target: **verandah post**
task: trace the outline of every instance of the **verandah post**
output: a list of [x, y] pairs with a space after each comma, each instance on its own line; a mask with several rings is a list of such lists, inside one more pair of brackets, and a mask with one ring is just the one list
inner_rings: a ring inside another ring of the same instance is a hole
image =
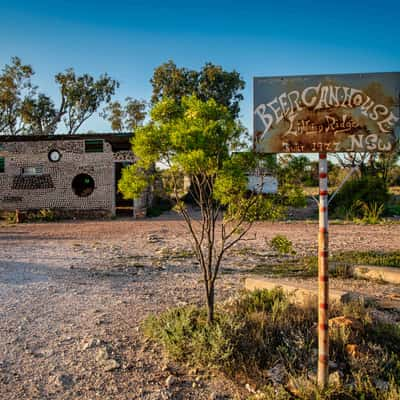
[[328, 248], [328, 179], [327, 153], [319, 153], [319, 224], [318, 247], [318, 338], [318, 385], [324, 389], [328, 384], [329, 364], [329, 334], [328, 330], [329, 314], [329, 290], [328, 267], [328, 259], [329, 253]]

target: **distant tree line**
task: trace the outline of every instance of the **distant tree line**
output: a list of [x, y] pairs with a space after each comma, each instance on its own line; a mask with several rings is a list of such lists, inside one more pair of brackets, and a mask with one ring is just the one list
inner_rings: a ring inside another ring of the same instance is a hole
[[65, 132], [71, 134], [78, 132], [84, 122], [88, 120], [99, 108], [104, 103], [110, 102], [119, 83], [104, 73], [97, 79], [88, 74], [77, 75], [72, 68], [55, 75], [55, 81], [59, 89], [59, 102], [58, 107], [49, 96], [43, 93], [32, 82], [34, 71], [31, 66], [22, 62], [20, 58], [13, 57], [10, 64], [4, 65], [0, 75], [0, 133], [8, 135], [18, 135], [22, 134], [35, 135], [50, 135], [55, 133], [60, 123], [64, 124]]
[[150, 82], [153, 88], [150, 104], [143, 100], [127, 97], [124, 102], [112, 100], [120, 83], [105, 73], [96, 78], [87, 73], [79, 75], [71, 68], [56, 74], [54, 79], [59, 91], [59, 97], [56, 101], [41, 91], [32, 81], [34, 71], [31, 65], [23, 63], [19, 57], [13, 57], [10, 62], [3, 67], [0, 74], [0, 135], [53, 135], [59, 128], [63, 133], [72, 134], [77, 133], [85, 122], [97, 112], [108, 121], [113, 132], [133, 131], [144, 122], [148, 105], [152, 106], [165, 97], [170, 97], [179, 101], [183, 96], [196, 95], [200, 100], [215, 99], [217, 103], [228, 107], [233, 116], [237, 118], [239, 111], [239, 102], [244, 98], [239, 91], [244, 88], [244, 82], [236, 71], [228, 72], [208, 62], [198, 71], [177, 67], [173, 61], [169, 61], [156, 68]]

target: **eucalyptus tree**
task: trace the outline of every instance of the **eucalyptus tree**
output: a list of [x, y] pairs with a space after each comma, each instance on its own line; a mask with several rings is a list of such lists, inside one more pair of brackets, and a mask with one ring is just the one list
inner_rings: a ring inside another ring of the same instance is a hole
[[32, 79], [34, 72], [32, 66], [23, 63], [19, 57], [13, 57], [10, 64], [6, 64], [3, 68], [0, 75], [0, 133], [9, 135], [28, 134], [50, 135], [55, 133], [62, 121], [65, 125], [65, 132], [71, 134], [76, 133], [87, 120], [105, 103], [109, 103], [119, 83], [107, 75], [103, 74], [97, 79], [88, 74], [77, 75], [72, 68], [56, 75], [55, 80], [59, 90], [59, 102], [57, 106], [53, 99], [38, 90], [38, 87], [32, 84]]
[[126, 131], [133, 132], [136, 128], [142, 124], [146, 116], [146, 109], [147, 105], [146, 101], [127, 97], [124, 104], [119, 101], [110, 102], [101, 114], [111, 125], [111, 129], [115, 132], [121, 132]]

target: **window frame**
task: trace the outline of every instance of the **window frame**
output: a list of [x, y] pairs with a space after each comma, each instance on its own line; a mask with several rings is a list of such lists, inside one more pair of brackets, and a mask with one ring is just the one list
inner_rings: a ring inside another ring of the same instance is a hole
[[43, 166], [24, 166], [26, 167], [21, 167], [21, 175], [24, 176], [39, 176], [43, 175]]
[[[102, 139], [85, 139], [85, 153], [103, 153], [104, 151], [104, 140]], [[101, 151], [100, 148], [100, 143], [101, 145]]]

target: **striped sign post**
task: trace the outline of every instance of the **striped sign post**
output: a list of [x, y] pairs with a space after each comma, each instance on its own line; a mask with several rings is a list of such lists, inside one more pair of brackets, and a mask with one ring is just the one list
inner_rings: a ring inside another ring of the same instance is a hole
[[329, 322], [328, 249], [328, 204], [345, 182], [356, 169], [352, 169], [328, 202], [327, 153], [338, 153], [359, 152], [378, 153], [395, 151], [400, 135], [400, 110], [398, 106], [400, 95], [400, 71], [391, 73], [376, 73], [259, 77], [254, 78], [253, 139], [255, 152], [268, 154], [287, 153], [319, 153], [319, 200], [315, 199], [319, 207], [318, 262], [319, 277], [318, 288], [318, 383], [321, 388], [328, 385], [329, 350], [328, 326]]
[[327, 175], [328, 171], [327, 162], [327, 153], [319, 153], [319, 225], [318, 248], [318, 274], [319, 278], [318, 293], [318, 302], [319, 306], [318, 311], [318, 383], [320, 387], [326, 387], [328, 383], [329, 365], [329, 335], [328, 331], [329, 311], [329, 287], [328, 264], [328, 258], [329, 254], [328, 247], [328, 180]]

